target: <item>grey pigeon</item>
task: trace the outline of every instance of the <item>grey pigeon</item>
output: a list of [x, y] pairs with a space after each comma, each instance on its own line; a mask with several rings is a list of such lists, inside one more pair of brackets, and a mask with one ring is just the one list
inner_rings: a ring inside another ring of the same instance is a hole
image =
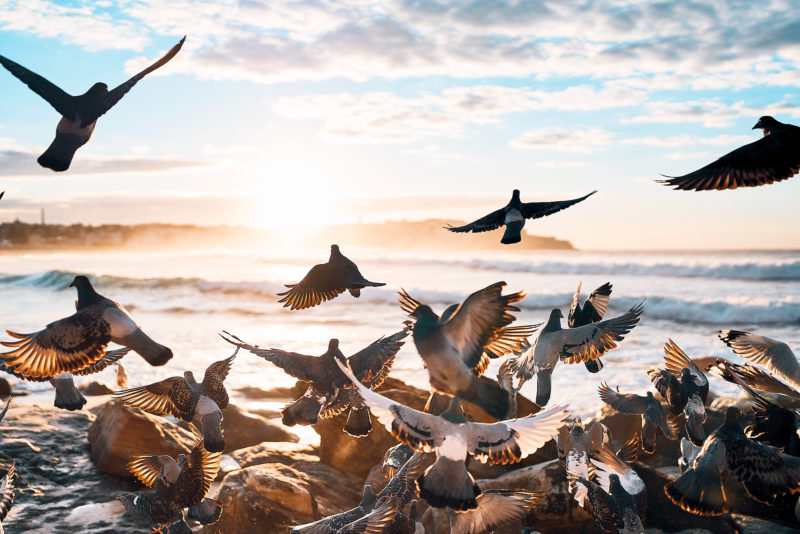
[[[567, 471], [589, 480], [592, 470], [590, 456], [594, 451], [602, 449], [608, 440], [607, 429], [600, 423], [596, 422], [586, 431], [581, 423], [580, 418], [576, 418], [571, 428], [566, 425], [561, 427], [556, 435], [556, 444], [559, 458], [564, 464]], [[578, 504], [584, 507], [586, 496], [585, 487], [576, 488], [571, 484], [573, 495]]]
[[361, 502], [355, 508], [322, 519], [312, 523], [292, 527], [291, 534], [334, 534], [340, 532], [340, 529], [362, 518], [367, 515], [374, 509], [377, 502], [377, 495], [373, 493], [370, 485], [365, 485], [363, 489], [363, 494]]
[[453, 397], [447, 410], [439, 416], [418, 411], [381, 396], [361, 384], [349, 368], [340, 362], [339, 366], [354, 384], [372, 413], [396, 439], [420, 452], [436, 452], [436, 462], [428, 468], [418, 482], [421, 497], [433, 507], [448, 507], [458, 510], [475, 508], [480, 490], [466, 468], [465, 461], [469, 454], [483, 463], [503, 464], [516, 462], [534, 452], [551, 439], [554, 433], [568, 414], [565, 407], [558, 406], [527, 417], [485, 424], [467, 422], [457, 397]]
[[361, 289], [368, 287], [376, 287], [385, 286], [386, 284], [367, 280], [360, 272], [356, 264], [342, 254], [338, 245], [333, 244], [328, 262], [314, 266], [299, 283], [285, 285], [290, 289], [277, 295], [284, 297], [278, 301], [293, 310], [309, 308], [334, 298], [346, 290], [354, 297], [359, 298]]
[[694, 461], [701, 449], [693, 444], [689, 439], [682, 437], [680, 441], [680, 445], [681, 455], [678, 460], [678, 465], [682, 473], [692, 466]]
[[531, 202], [525, 203], [520, 200], [520, 191], [515, 189], [509, 202], [506, 206], [464, 226], [454, 227], [449, 225], [445, 228], [452, 232], [462, 233], [466, 232], [479, 233], [494, 230], [504, 226], [506, 227], [501, 243], [508, 244], [521, 242], [521, 231], [525, 225], [526, 219], [536, 219], [556, 213], [582, 201], [598, 191], [594, 191], [582, 197], [570, 200], [541, 202]]
[[15, 464], [13, 462], [5, 466], [6, 471], [0, 480], [0, 534], [3, 534], [4, 529], [2, 524], [14, 502], [14, 485], [17, 475]]
[[183, 377], [171, 377], [152, 384], [117, 392], [114, 397], [124, 403], [156, 415], [170, 415], [187, 422], [192, 422], [196, 416], [200, 421], [205, 445], [211, 453], [223, 452], [225, 445], [221, 430], [222, 410], [228, 406], [229, 398], [223, 383], [229, 373], [239, 348], [227, 359], [213, 363], [207, 368], [202, 382], [197, 383], [191, 371], [185, 371]]
[[[305, 394], [282, 410], [283, 422], [286, 426], [315, 424], [321, 418], [326, 419], [347, 411], [348, 416], [344, 431], [353, 436], [365, 436], [371, 431], [370, 414], [346, 377], [334, 362], [338, 359], [344, 361], [345, 357], [339, 348], [339, 339], [331, 339], [326, 352], [318, 357], [275, 349], [267, 349], [248, 344], [227, 332], [223, 332], [223, 339], [272, 363], [291, 376], [309, 383]], [[372, 388], [380, 387], [388, 375], [396, 355], [409, 331], [405, 329], [390, 336], [380, 338], [347, 359], [360, 380]]]
[[74, 96], [68, 94], [58, 87], [41, 76], [0, 55], [0, 63], [11, 73], [49, 103], [62, 117], [57, 127], [55, 140], [37, 160], [40, 165], [58, 172], [67, 170], [76, 151], [89, 141], [98, 118], [107, 112], [140, 80], [169, 61], [180, 51], [186, 36], [158, 61], [110, 91], [105, 83], [97, 82], [82, 95]]
[[678, 439], [678, 422], [667, 414], [660, 403], [649, 390], [645, 396], [634, 394], [625, 394], [612, 390], [605, 382], [599, 388], [600, 399], [619, 412], [630, 415], [641, 415], [642, 421], [642, 448], [646, 453], [651, 454], [655, 451], [656, 437], [659, 428], [667, 439], [674, 440]]
[[558, 309], [552, 309], [548, 322], [539, 332], [531, 348], [523, 355], [511, 360], [511, 368], [520, 379], [517, 389], [521, 388], [524, 382], [536, 375], [537, 382], [536, 405], [545, 406], [549, 400], [551, 393], [551, 375], [559, 360], [569, 363], [577, 363], [599, 358], [608, 351], [616, 347], [619, 341], [638, 324], [640, 316], [643, 311], [643, 303], [633, 307], [623, 315], [602, 321], [574, 328], [561, 328], [562, 312]]
[[596, 469], [594, 482], [589, 482], [584, 477], [579, 485], [588, 490], [587, 500], [590, 510], [597, 521], [605, 529], [613, 523], [617, 524], [616, 528], [612, 528], [608, 531], [626, 534], [642, 534], [647, 506], [647, 491], [643, 481], [634, 470], [607, 447], [593, 453], [592, 462]]
[[530, 509], [544, 501], [547, 496], [547, 492], [543, 491], [536, 492], [496, 489], [483, 491], [476, 497], [477, 507], [471, 510], [451, 512], [450, 517], [451, 534], [490, 534], [509, 523], [522, 520], [529, 514]]
[[155, 342], [144, 333], [123, 306], [97, 293], [87, 277], [79, 274], [69, 286], [77, 288], [76, 314], [49, 324], [45, 329], [29, 334], [22, 334], [6, 331], [18, 341], [2, 342], [3, 345], [15, 349], [0, 355], [0, 363], [16, 376], [27, 380], [46, 379], [65, 373], [76, 373], [99, 362], [104, 357], [107, 345], [111, 342], [127, 347], [141, 355], [151, 365], [158, 366], [166, 364], [172, 357], [172, 350]]
[[685, 414], [687, 435], [695, 446], [702, 446], [705, 437], [702, 425], [706, 419], [705, 406], [709, 390], [708, 380], [703, 373], [670, 338], [664, 348], [667, 369], [649, 369], [648, 375], [656, 388], [669, 405], [673, 415]]
[[725, 330], [716, 332], [720, 339], [731, 348], [734, 353], [751, 362], [765, 367], [787, 382], [793, 389], [800, 389], [800, 366], [794, 353], [786, 343], [764, 336], [736, 330]]
[[741, 413], [737, 407], [729, 407], [725, 414], [725, 421], [707, 437], [700, 451], [689, 468], [677, 479], [665, 485], [664, 491], [672, 502], [686, 511], [700, 515], [720, 515], [728, 512], [728, 504], [723, 484], [731, 475], [742, 482], [749, 496], [759, 502], [770, 504], [777, 495], [800, 492], [800, 459], [780, 453], [774, 449], [756, 442], [746, 436], [738, 423]]
[[386, 451], [382, 465], [382, 469], [385, 477], [390, 478], [394, 476], [397, 472], [408, 460], [414, 453], [414, 449], [404, 444], [400, 443], [390, 448]]
[[762, 129], [763, 137], [757, 141], [742, 146], [700, 169], [682, 176], [668, 178], [660, 182], [675, 189], [696, 191], [734, 189], [740, 187], [754, 187], [781, 181], [790, 178], [800, 170], [800, 127], [782, 123], [769, 116], [762, 116], [752, 129]]
[[[600, 321], [602, 320], [607, 310], [612, 290], [612, 285], [608, 282], [597, 288], [592, 292], [582, 306], [580, 303], [581, 282], [579, 282], [572, 299], [570, 309], [568, 315], [568, 328], [575, 328]], [[588, 371], [592, 373], [598, 373], [603, 367], [602, 360], [598, 358], [585, 361], [584, 364]]]
[[523, 292], [501, 295], [506, 282], [498, 282], [472, 294], [449, 315], [441, 318], [427, 305], [419, 303], [403, 292], [399, 293], [402, 307], [414, 320], [413, 337], [416, 348], [427, 369], [432, 390], [445, 395], [458, 397], [478, 405], [495, 418], [502, 419], [509, 412], [509, 394], [494, 382], [480, 379], [476, 376], [486, 366], [481, 364], [486, 350], [501, 334], [502, 330], [515, 319], [511, 313], [520, 310], [512, 304], [525, 298]]

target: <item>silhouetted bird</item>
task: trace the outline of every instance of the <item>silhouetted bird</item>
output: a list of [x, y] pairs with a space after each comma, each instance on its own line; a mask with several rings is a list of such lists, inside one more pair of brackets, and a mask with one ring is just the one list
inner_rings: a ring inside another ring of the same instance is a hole
[[171, 415], [186, 422], [192, 422], [196, 416], [200, 421], [205, 445], [211, 453], [223, 452], [225, 445], [221, 428], [222, 410], [228, 406], [229, 398], [224, 385], [224, 381], [230, 371], [239, 348], [232, 355], [224, 360], [213, 363], [207, 368], [202, 383], [197, 383], [191, 371], [185, 371], [183, 377], [171, 377], [152, 384], [117, 392], [114, 397], [124, 403], [156, 415]]
[[642, 444], [644, 452], [651, 454], [655, 451], [656, 435], [659, 428], [667, 439], [674, 440], [678, 439], [678, 423], [665, 412], [660, 402], [653, 395], [649, 390], [646, 396], [634, 394], [625, 394], [612, 390], [605, 382], [599, 388], [600, 399], [621, 413], [632, 415], [642, 415]]
[[552, 309], [548, 322], [539, 332], [532, 346], [526, 353], [510, 361], [512, 370], [520, 379], [517, 390], [529, 379], [536, 375], [537, 381], [536, 405], [546, 406], [551, 394], [551, 376], [554, 368], [560, 359], [566, 363], [577, 363], [599, 358], [606, 352], [616, 347], [618, 342], [638, 324], [640, 316], [643, 311], [643, 304], [638, 304], [621, 316], [579, 327], [565, 329], [561, 327], [562, 312], [558, 309]]
[[736, 407], [729, 407], [726, 411], [724, 422], [706, 438], [702, 448], [692, 464], [679, 478], [665, 485], [664, 490], [672, 502], [689, 512], [700, 515], [720, 515], [728, 512], [728, 504], [723, 485], [731, 475], [742, 482], [749, 496], [760, 502], [769, 504], [777, 495], [800, 492], [800, 459], [780, 453], [774, 449], [747, 438], [737, 422], [742, 412]]
[[359, 298], [360, 290], [366, 287], [376, 287], [385, 286], [386, 283], [372, 282], [364, 278], [355, 263], [340, 253], [338, 245], [334, 244], [331, 248], [330, 256], [327, 263], [315, 265], [298, 284], [285, 284], [290, 290], [277, 294], [284, 297], [278, 301], [293, 310], [309, 308], [334, 298], [346, 290], [354, 297]]
[[[224, 331], [223, 339], [272, 363], [294, 378], [310, 383], [304, 395], [282, 410], [283, 422], [286, 426], [315, 424], [320, 418], [327, 419], [349, 410], [345, 431], [354, 436], [368, 435], [372, 427], [369, 413], [347, 377], [340, 371], [334, 360], [346, 360], [340, 349], [338, 339], [331, 339], [327, 351], [319, 357], [284, 351], [279, 349], [267, 349], [245, 343], [237, 337]], [[396, 355], [403, 344], [402, 340], [409, 334], [405, 329], [388, 337], [382, 337], [347, 359], [361, 381], [373, 389], [379, 387], [388, 375]]]
[[476, 497], [481, 491], [466, 468], [465, 461], [469, 455], [484, 463], [495, 464], [515, 463], [538, 449], [545, 443], [550, 440], [568, 414], [565, 407], [558, 406], [524, 418], [508, 420], [490, 424], [471, 423], [466, 420], [457, 397], [453, 397], [447, 410], [439, 416], [418, 411], [381, 396], [361, 384], [349, 368], [338, 362], [342, 370], [355, 384], [367, 405], [376, 417], [395, 438], [418, 451], [425, 452], [436, 452], [436, 462], [417, 480], [421, 497], [433, 507], [449, 507], [459, 511], [477, 507]]
[[[523, 292], [501, 295], [506, 282], [498, 282], [472, 294], [450, 314], [439, 318], [429, 306], [419, 303], [403, 291], [399, 292], [401, 305], [414, 321], [413, 337], [417, 350], [427, 369], [432, 390], [445, 395], [457, 396], [478, 405], [495, 418], [502, 419], [507, 415], [509, 406], [509, 393], [493, 382], [477, 378], [489, 363], [485, 353], [490, 353], [497, 357], [496, 349], [492, 348], [504, 330], [515, 319], [511, 313], [520, 310], [512, 304], [525, 298]], [[520, 346], [528, 339], [524, 337], [516, 346]]]
[[695, 446], [702, 446], [705, 436], [702, 425], [706, 419], [705, 406], [709, 390], [708, 380], [700, 370], [670, 338], [664, 348], [667, 369], [649, 369], [648, 375], [656, 388], [669, 405], [673, 415], [685, 414], [687, 435]]
[[68, 94], [58, 87], [41, 76], [0, 55], [0, 63], [11, 73], [49, 103], [62, 117], [57, 126], [55, 139], [49, 147], [37, 160], [41, 166], [57, 171], [68, 170], [75, 152], [89, 140], [95, 127], [96, 120], [111, 109], [135, 84], [148, 74], [170, 61], [180, 50], [185, 40], [185, 36], [164, 57], [109, 92], [107, 84], [100, 82], [96, 83], [82, 95], [74, 96]]
[[[588, 432], [584, 430], [580, 418], [576, 418], [571, 428], [566, 425], [561, 427], [556, 436], [556, 444], [559, 458], [564, 464], [567, 471], [584, 478], [589, 479], [593, 470], [590, 465], [590, 454], [594, 451], [601, 450], [608, 440], [607, 431], [601, 423], [596, 422], [589, 427]], [[578, 504], [584, 507], [586, 495], [585, 487], [575, 488], [571, 481], [570, 487], [573, 491], [573, 495]]]
[[526, 219], [536, 219], [556, 213], [586, 199], [598, 191], [592, 192], [582, 197], [570, 200], [543, 202], [531, 202], [525, 203], [520, 200], [520, 191], [515, 189], [509, 202], [506, 206], [464, 226], [454, 227], [449, 225], [444, 228], [450, 231], [460, 233], [468, 232], [477, 233], [494, 230], [503, 226], [507, 227], [500, 243], [507, 244], [517, 243], [521, 241], [521, 231], [525, 225]]
[[772, 371], [787, 382], [793, 389], [800, 389], [800, 366], [793, 352], [786, 343], [764, 336], [736, 330], [724, 330], [717, 332], [720, 339], [731, 348], [734, 353], [755, 364], [763, 366]]
[[[597, 288], [589, 295], [583, 306], [580, 305], [580, 298], [581, 282], [579, 282], [571, 302], [571, 306], [568, 315], [568, 328], [574, 328], [601, 321], [607, 310], [612, 290], [612, 285], [608, 282]], [[592, 373], [598, 373], [603, 367], [602, 360], [598, 358], [585, 361], [584, 364], [588, 371]]]
[[0, 480], [0, 534], [3, 534], [4, 531], [2, 523], [5, 519], [14, 501], [14, 485], [17, 474], [15, 464], [11, 463], [10, 465], [6, 463], [6, 471]]
[[800, 127], [782, 123], [769, 116], [762, 116], [752, 129], [762, 129], [763, 137], [757, 141], [745, 145], [721, 157], [712, 163], [698, 170], [682, 176], [668, 178], [659, 182], [676, 189], [701, 191], [706, 190], [720, 190], [759, 186], [788, 179], [800, 171]]
[[451, 534], [490, 534], [506, 524], [523, 519], [529, 514], [530, 509], [544, 501], [548, 493], [544, 491], [531, 492], [527, 491], [515, 491], [504, 489], [491, 489], [482, 491], [476, 498], [477, 504], [476, 508], [464, 511], [453, 511], [450, 515]]
[[128, 347], [139, 354], [153, 366], [163, 365], [172, 358], [172, 350], [155, 342], [144, 333], [123, 306], [97, 293], [86, 276], [78, 275], [69, 286], [76, 287], [78, 295], [75, 314], [51, 323], [43, 330], [28, 335], [6, 331], [18, 341], [1, 343], [16, 349], [0, 355], [1, 363], [17, 376], [28, 380], [45, 379], [65, 373], [76, 373], [99, 362], [104, 356], [107, 345], [112, 342]]

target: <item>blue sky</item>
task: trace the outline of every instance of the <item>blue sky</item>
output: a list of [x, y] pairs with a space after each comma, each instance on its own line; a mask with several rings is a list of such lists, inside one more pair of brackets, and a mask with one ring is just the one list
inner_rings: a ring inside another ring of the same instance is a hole
[[676, 192], [652, 182], [662, 173], [677, 175], [692, 171], [761, 134], [750, 129], [761, 114], [799, 123], [800, 9], [795, 1], [739, 2], [552, 1], [310, 0], [65, 2], [0, 0], [0, 53], [41, 74], [74, 95], [100, 80], [114, 86], [156, 59], [186, 33], [186, 46], [173, 61], [141, 82], [97, 124], [92, 140], [79, 151], [69, 172], [58, 175], [37, 166], [35, 159], [50, 142], [58, 119], [56, 112], [8, 73], [0, 70], [0, 186], [6, 190], [0, 220], [36, 220], [40, 206], [56, 222], [177, 222], [307, 226], [336, 222], [438, 217], [471, 220], [501, 206], [516, 186], [525, 200], [570, 199], [598, 188], [599, 193], [572, 209], [528, 225], [529, 232], [569, 239], [582, 248], [795, 248], [800, 240], [800, 178], [756, 189], [702, 193]]

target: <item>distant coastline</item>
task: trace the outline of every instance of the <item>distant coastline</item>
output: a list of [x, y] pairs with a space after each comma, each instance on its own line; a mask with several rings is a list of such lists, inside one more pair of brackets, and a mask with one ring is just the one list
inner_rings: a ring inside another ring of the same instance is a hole
[[[44, 224], [28, 223], [17, 220], [0, 224], [0, 251], [71, 250], [120, 248], [175, 249], [197, 249], [222, 247], [239, 248], [252, 248], [260, 243], [280, 244], [292, 241], [284, 230], [236, 226], [204, 226], [157, 223], [129, 225], [108, 224], [98, 225], [70, 224]], [[501, 232], [489, 232], [478, 234], [455, 235], [443, 229], [446, 221], [435, 219], [421, 221], [392, 221], [381, 223], [366, 223], [331, 225], [303, 232], [303, 243], [311, 247], [326, 246], [334, 242], [343, 242], [362, 247], [411, 250], [499, 250], [508, 248], [499, 243]], [[570, 242], [553, 237], [535, 236], [522, 232], [522, 242], [514, 246], [515, 250], [576, 250]], [[463, 224], [458, 221], [448, 221], [454, 224]]]

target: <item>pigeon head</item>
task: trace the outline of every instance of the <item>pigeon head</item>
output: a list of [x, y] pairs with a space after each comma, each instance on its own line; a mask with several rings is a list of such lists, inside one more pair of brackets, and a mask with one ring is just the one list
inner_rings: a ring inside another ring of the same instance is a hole
[[181, 466], [171, 457], [167, 455], [161, 455], [159, 458], [163, 465], [162, 472], [163, 477], [168, 483], [173, 484], [177, 481], [181, 471]]
[[683, 368], [681, 371], [681, 377], [684, 381], [692, 379], [692, 374], [689, 368]]
[[457, 397], [452, 397], [448, 407], [440, 416], [445, 419], [451, 422], [457, 423], [466, 422], [466, 418], [463, 411], [460, 401]]
[[337, 244], [332, 244], [330, 248], [331, 253], [331, 257], [334, 257], [342, 255], [341, 254], [339, 247]]
[[563, 318], [563, 314], [560, 309], [552, 309], [547, 323], [542, 330], [543, 334], [545, 332], [556, 331], [561, 330], [561, 319]]
[[362, 499], [359, 506], [363, 508], [371, 508], [375, 504], [377, 500], [377, 496], [372, 490], [371, 485], [368, 484], [364, 486]]
[[76, 287], [79, 291], [84, 288], [93, 290], [92, 284], [88, 277], [84, 275], [76, 275], [68, 287]]
[[424, 304], [419, 306], [411, 312], [410, 316], [416, 319], [417, 321], [422, 320], [437, 320], [438, 318], [430, 306]]
[[108, 85], [102, 82], [98, 82], [93, 84], [86, 93], [87, 96], [95, 96], [104, 94], [108, 92]]
[[185, 370], [184, 375], [185, 380], [191, 384], [195, 384], [196, 382], [192, 371], [186, 371]]
[[177, 462], [178, 466], [182, 468], [187, 458], [186, 454], [179, 454], [177, 458]]
[[725, 416], [725, 424], [737, 424], [738, 420], [741, 415], [741, 410], [734, 406], [732, 406], [726, 409]]
[[100, 295], [94, 289], [89, 278], [83, 275], [79, 275], [74, 278], [69, 287], [75, 287], [78, 295], [77, 308], [79, 310], [101, 299]]
[[622, 494], [627, 493], [624, 488], [621, 484], [620, 480], [619, 475], [614, 473], [609, 476], [609, 488], [611, 496], [617, 496]]
[[512, 201], [519, 201], [520, 199], [520, 192], [518, 189], [514, 189], [512, 193]]
[[329, 351], [338, 351], [339, 349], [339, 341], [337, 338], [333, 338], [329, 340], [328, 352]]
[[772, 130], [776, 128], [781, 124], [777, 120], [770, 116], [762, 116], [754, 126], [752, 129], [761, 129], [765, 136]]

